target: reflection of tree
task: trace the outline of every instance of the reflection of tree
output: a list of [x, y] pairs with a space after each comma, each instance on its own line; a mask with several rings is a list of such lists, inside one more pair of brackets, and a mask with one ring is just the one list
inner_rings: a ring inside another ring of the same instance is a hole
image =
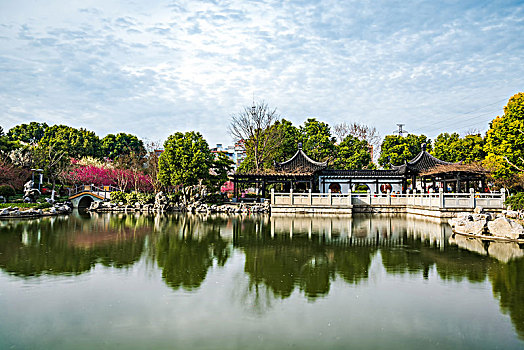
[[508, 313], [513, 323], [520, 338], [524, 340], [524, 259], [520, 259], [511, 261], [507, 264], [501, 263], [493, 263], [489, 270], [489, 276], [495, 296], [499, 299], [501, 308], [504, 313]]
[[156, 239], [156, 259], [159, 266], [162, 270], [162, 275], [167, 284], [174, 289], [183, 288], [187, 290], [193, 290], [199, 287], [205, 279], [208, 270], [213, 264], [215, 258], [218, 265], [223, 266], [226, 262], [230, 255], [229, 244], [220, 237], [220, 227], [222, 223], [220, 220], [209, 220], [204, 223], [197, 217], [181, 216], [173, 216], [166, 219], [162, 224], [162, 232]]
[[375, 247], [358, 246], [344, 249], [336, 249], [334, 252], [334, 256], [337, 272], [347, 283], [356, 284], [363, 280], [369, 279], [369, 268], [371, 264], [372, 258], [376, 251]]
[[114, 229], [115, 221], [123, 221], [116, 217], [106, 220], [86, 220], [71, 216], [67, 219], [55, 218], [47, 218], [29, 221], [20, 221], [2, 228], [0, 232], [0, 267], [9, 272], [21, 276], [37, 276], [43, 274], [79, 274], [90, 270], [95, 263], [100, 262], [107, 266], [121, 267], [133, 264], [140, 258], [144, 247], [144, 233], [145, 227], [139, 228], [116, 224], [120, 228]]
[[280, 234], [270, 237], [269, 227], [265, 227], [256, 234], [254, 228], [257, 223], [244, 220], [235, 232], [235, 245], [243, 249], [246, 257], [245, 270], [250, 278], [250, 290], [257, 292], [260, 285], [267, 287], [276, 296], [283, 298], [289, 297], [297, 286], [309, 298], [313, 299], [325, 295], [329, 292], [331, 282], [338, 273], [347, 283], [357, 283], [362, 279], [367, 278], [369, 268], [375, 248], [369, 247], [350, 247], [325, 244], [316, 234], [313, 240], [304, 235], [295, 235], [291, 238], [287, 235]]
[[382, 262], [387, 272], [395, 274], [400, 273], [422, 273], [425, 279], [427, 278], [431, 267], [435, 265], [439, 276], [443, 279], [460, 281], [465, 278], [472, 282], [480, 282], [485, 280], [488, 267], [491, 260], [485, 257], [476, 254], [467, 250], [460, 249], [455, 246], [447, 246], [445, 250], [436, 249], [425, 243], [411, 237], [405, 236], [403, 239], [404, 247], [383, 247], [381, 250]]

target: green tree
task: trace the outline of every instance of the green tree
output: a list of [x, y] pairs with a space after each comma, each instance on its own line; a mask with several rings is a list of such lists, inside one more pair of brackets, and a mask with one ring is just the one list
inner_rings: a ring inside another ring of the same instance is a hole
[[209, 184], [213, 192], [219, 191], [221, 186], [228, 180], [228, 172], [232, 171], [234, 162], [225, 152], [219, 152], [215, 154], [213, 159], [211, 163], [211, 173], [209, 177]]
[[12, 141], [17, 141], [29, 144], [38, 144], [43, 137], [46, 131], [49, 127], [46, 123], [31, 122], [28, 124], [21, 124], [14, 127], [9, 130], [7, 134], [8, 138]]
[[333, 159], [335, 155], [335, 137], [332, 136], [330, 128], [327, 123], [317, 121], [315, 118], [310, 118], [299, 128], [302, 135], [303, 148], [305, 153], [316, 161], [322, 161], [331, 158]]
[[14, 141], [11, 141], [7, 135], [4, 132], [3, 128], [0, 125], [0, 155], [6, 155], [11, 151], [21, 145]]
[[464, 161], [464, 163], [470, 163], [483, 160], [485, 156], [485, 153], [483, 149], [484, 145], [484, 140], [480, 134], [472, 135], [466, 135], [465, 137], [461, 138], [458, 133], [441, 133], [436, 138], [432, 153], [435, 157], [448, 162], [455, 162]]
[[281, 145], [277, 151], [274, 160], [280, 162], [287, 160], [293, 156], [296, 152], [298, 143], [302, 138], [300, 130], [296, 127], [288, 120], [283, 119], [275, 123], [275, 127], [277, 128], [279, 136], [281, 140]]
[[209, 179], [209, 171], [213, 158], [213, 156], [206, 141], [200, 133], [192, 131], [187, 133], [177, 132], [169, 137], [164, 144], [164, 151], [159, 159], [159, 165], [158, 178], [163, 185], [168, 186], [181, 186], [184, 192], [184, 187], [198, 184], [201, 179], [205, 181]]
[[103, 155], [111, 159], [114, 159], [121, 155], [127, 155], [132, 153], [144, 155], [145, 151], [144, 145], [142, 140], [138, 139], [135, 135], [123, 133], [119, 133], [115, 135], [113, 134], [108, 134], [101, 140], [101, 144]]
[[508, 178], [520, 172], [524, 171], [524, 93], [520, 92], [510, 98], [507, 104], [504, 108], [504, 115], [496, 117], [490, 124], [490, 128], [487, 132], [484, 150], [487, 154], [485, 164], [492, 169], [494, 178]]
[[370, 146], [366, 140], [361, 140], [351, 135], [347, 135], [337, 148], [337, 155], [334, 161], [334, 165], [336, 169], [362, 169], [368, 166], [372, 160], [371, 155], [369, 150]]
[[427, 146], [427, 152], [431, 151], [431, 141], [424, 135], [418, 135], [410, 134], [405, 137], [397, 135], [387, 135], [381, 145], [381, 153], [378, 161], [381, 166], [387, 169], [394, 165], [398, 166], [402, 164], [406, 161], [409, 161], [415, 157], [421, 151], [421, 147], [424, 142]]
[[51, 147], [56, 152], [63, 151], [67, 157], [78, 159], [88, 156], [97, 158], [102, 156], [101, 142], [98, 136], [93, 132], [82, 128], [78, 129], [63, 125], [55, 125], [46, 129], [44, 135], [39, 142], [39, 146], [46, 147]]

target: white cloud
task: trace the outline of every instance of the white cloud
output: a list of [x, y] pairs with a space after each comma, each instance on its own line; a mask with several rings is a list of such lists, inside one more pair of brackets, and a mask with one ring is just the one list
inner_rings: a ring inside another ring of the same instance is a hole
[[[441, 131], [456, 130], [461, 114], [510, 96], [522, 89], [524, 45], [521, 40], [523, 5], [509, 3], [480, 6], [475, 2], [441, 6], [430, 2], [414, 5], [387, 2], [239, 1], [120, 2], [84, 1], [79, 8], [74, 2], [50, 1], [30, 8], [14, 2], [0, 3], [0, 109], [4, 130], [18, 123], [34, 120], [82, 126], [101, 134], [126, 130], [148, 139], [163, 139], [176, 130], [200, 130], [211, 143], [226, 142], [229, 117], [251, 101], [252, 95], [269, 103], [294, 122], [301, 123], [308, 117], [315, 116], [332, 124], [345, 120], [356, 120], [376, 126], [384, 134], [393, 131], [397, 122], [405, 122], [407, 127], [434, 136]], [[427, 121], [447, 118], [452, 121], [448, 130], [444, 122], [439, 129]], [[488, 115], [478, 120], [480, 130], [487, 127]], [[500, 114], [503, 101], [487, 112]], [[463, 124], [468, 127], [476, 120], [466, 119]]]

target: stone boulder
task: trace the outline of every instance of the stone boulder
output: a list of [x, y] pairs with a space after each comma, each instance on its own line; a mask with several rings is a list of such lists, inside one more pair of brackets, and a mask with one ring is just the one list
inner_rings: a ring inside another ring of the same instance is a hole
[[503, 217], [499, 217], [494, 220], [489, 222], [488, 223], [488, 228], [490, 232], [493, 236], [501, 237], [511, 239], [515, 239], [524, 238], [524, 229], [521, 225], [514, 221], [510, 219]]
[[98, 210], [103, 202], [96, 201], [92, 201], [94, 202], [91, 202], [90, 207], [87, 209], [91, 211], [94, 210]]

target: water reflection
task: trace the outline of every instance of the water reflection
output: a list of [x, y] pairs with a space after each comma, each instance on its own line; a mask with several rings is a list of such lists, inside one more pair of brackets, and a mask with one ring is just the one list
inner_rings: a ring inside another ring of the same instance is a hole
[[274, 300], [286, 300], [296, 291], [311, 301], [327, 297], [335, 280], [340, 280], [351, 286], [357, 286], [368, 281], [372, 264], [378, 261], [389, 275], [404, 275], [427, 279], [434, 268], [442, 281], [490, 282], [495, 296], [500, 302], [501, 310], [509, 315], [520, 337], [524, 339], [524, 267], [523, 248], [517, 245], [474, 240], [452, 234], [448, 225], [438, 220], [394, 215], [360, 215], [350, 218], [284, 217], [252, 216], [248, 217], [217, 215], [184, 215], [84, 214], [71, 216], [20, 221], [0, 221], [0, 268], [10, 274], [24, 278], [32, 278], [42, 275], [78, 275], [89, 271], [97, 264], [118, 268], [129, 268], [143, 258], [154, 269], [160, 269], [164, 283], [174, 290], [198, 291], [213, 267], [224, 268], [236, 250], [244, 256], [243, 269], [248, 282], [243, 298], [260, 310], [268, 309]]
[[228, 243], [220, 234], [224, 221], [219, 218], [213, 218], [204, 222], [198, 217], [177, 215], [169, 217], [164, 217], [164, 220], [157, 221], [156, 226], [160, 234], [154, 237], [154, 255], [159, 266], [162, 270], [162, 276], [168, 285], [176, 290], [181, 287], [188, 291], [199, 287], [206, 277], [208, 270], [216, 259], [218, 266], [223, 266], [230, 255], [230, 248]]

